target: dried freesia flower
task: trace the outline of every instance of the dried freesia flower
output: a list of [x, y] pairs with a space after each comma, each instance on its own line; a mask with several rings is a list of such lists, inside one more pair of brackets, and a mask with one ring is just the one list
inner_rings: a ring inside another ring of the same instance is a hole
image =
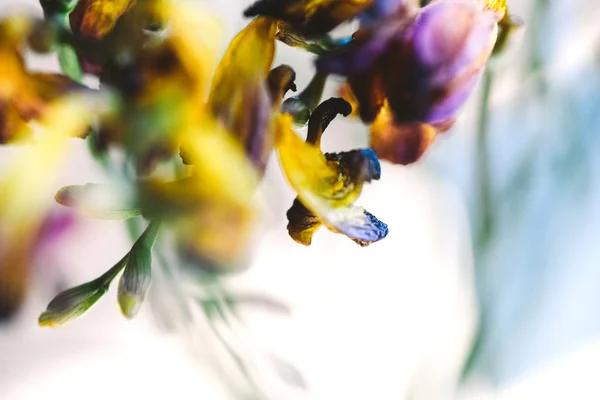
[[397, 163], [408, 164], [416, 161], [431, 142], [436, 133], [443, 132], [452, 126], [460, 110], [473, 90], [494, 47], [498, 30], [498, 21], [503, 17], [505, 10], [505, 1], [436, 0], [421, 9], [408, 10], [392, 15], [376, 24], [367, 22], [356, 34], [352, 42], [319, 58], [317, 65], [320, 71], [348, 76], [348, 81], [354, 95], [358, 101], [360, 115], [365, 122], [375, 122], [371, 131], [373, 148], [381, 158]]
[[282, 115], [278, 120], [278, 130], [277, 147], [282, 168], [290, 184], [298, 192], [298, 197], [288, 212], [288, 231], [293, 239], [304, 245], [310, 245], [314, 233], [321, 225], [325, 225], [331, 231], [344, 234], [362, 246], [378, 241], [387, 236], [388, 226], [360, 207], [352, 205], [360, 194], [364, 183], [379, 179], [381, 173], [379, 162], [371, 149], [362, 149], [339, 153], [322, 153], [320, 149], [321, 134], [337, 114], [349, 115], [351, 111], [350, 105], [341, 98], [332, 98], [322, 103], [313, 113], [309, 122], [308, 133], [305, 144], [292, 129], [292, 116]]
[[135, 4], [136, 0], [80, 0], [77, 4], [74, 10], [70, 14], [70, 23], [73, 30], [77, 33], [85, 37], [96, 39], [101, 39], [107, 35], [114, 27], [118, 19], [130, 9]]
[[11, 143], [30, 140], [32, 132], [28, 122], [40, 116], [49, 103], [70, 92], [83, 89], [81, 85], [62, 75], [47, 73], [34, 73], [27, 71], [21, 51], [21, 47], [31, 31], [32, 21], [23, 17], [4, 18], [0, 23], [0, 144]]
[[254, 206], [252, 200], [258, 181], [256, 173], [247, 159], [239, 143], [219, 123], [207, 121], [203, 124], [189, 127], [181, 136], [186, 149], [186, 156], [193, 165], [193, 172], [185, 178], [169, 182], [158, 180], [150, 180], [140, 185], [140, 197], [143, 215], [149, 218], [161, 218], [166, 226], [172, 228], [179, 242], [185, 250], [190, 250], [218, 264], [226, 264], [238, 259], [246, 249], [254, 218]]
[[308, 36], [324, 34], [330, 31], [342, 23], [351, 20], [367, 9], [372, 5], [374, 0], [259, 0], [245, 10], [244, 15], [248, 17], [265, 16], [278, 19], [287, 23], [296, 31]]
[[9, 265], [0, 266], [0, 322], [8, 320], [17, 313], [27, 293], [31, 275], [41, 272], [46, 273], [49, 252], [52, 247], [60, 246], [65, 235], [74, 227], [75, 220], [71, 214], [48, 212], [43, 218], [39, 227], [35, 232], [31, 231], [32, 241], [27, 252], [23, 252], [17, 260]]
[[92, 98], [71, 96], [49, 104], [44, 110], [38, 121], [40, 136], [31, 146], [17, 149], [20, 153], [5, 166], [5, 170], [0, 181], [0, 257], [0, 280], [3, 284], [2, 301], [6, 304], [18, 303], [23, 295], [22, 287], [27, 276], [30, 262], [38, 244], [37, 240], [46, 220], [49, 204], [47, 200], [52, 190], [53, 177], [61, 165], [68, 145], [68, 138], [79, 135], [87, 126], [87, 119], [92, 108], [102, 109], [103, 105]]

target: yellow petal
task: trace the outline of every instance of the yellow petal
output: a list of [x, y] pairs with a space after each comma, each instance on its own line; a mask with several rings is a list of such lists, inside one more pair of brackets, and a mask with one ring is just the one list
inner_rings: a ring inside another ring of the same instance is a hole
[[217, 109], [227, 104], [234, 108], [242, 106], [238, 103], [243, 100], [243, 94], [245, 90], [245, 85], [249, 82], [264, 82], [269, 72], [275, 53], [275, 46], [276, 22], [268, 18], [256, 18], [232, 40], [228, 48], [218, 66], [214, 76], [208, 103]]
[[299, 205], [292, 206], [288, 215], [289, 222], [288, 229], [294, 240], [306, 245], [310, 244], [314, 231], [320, 226], [312, 219], [315, 217], [332, 231], [344, 234], [363, 246], [382, 239], [387, 235], [388, 231], [387, 225], [381, 222], [362, 208], [352, 204], [359, 194], [362, 188], [362, 180], [356, 181], [349, 191], [347, 178], [337, 163], [328, 161], [319, 148], [301, 140], [292, 129], [292, 116], [284, 115], [277, 118], [277, 147], [279, 154], [279, 158], [283, 171], [289, 183], [298, 192], [298, 200], [307, 209], [299, 213]]
[[204, 99], [215, 63], [217, 50], [221, 45], [222, 26], [211, 13], [199, 6], [183, 2], [178, 2], [174, 4], [170, 1], [163, 1], [160, 5], [158, 11], [162, 18], [169, 21], [169, 27], [170, 33], [169, 40], [172, 44], [184, 70], [195, 78], [196, 86], [191, 89]]
[[277, 147], [282, 168], [290, 184], [298, 193], [300, 198], [310, 208], [313, 199], [331, 208], [341, 207], [352, 203], [358, 196], [362, 188], [362, 183], [358, 183], [351, 192], [346, 192], [347, 187], [345, 178], [335, 163], [329, 162], [318, 147], [304, 142], [294, 131], [292, 127], [292, 116], [284, 115], [277, 118]]
[[164, 218], [164, 223], [173, 228], [179, 243], [189, 250], [219, 264], [239, 259], [249, 242], [255, 212], [253, 198], [258, 181], [255, 171], [249, 163], [239, 143], [219, 124], [207, 118], [201, 125], [191, 126], [181, 133], [182, 146], [186, 149], [186, 157], [193, 165], [190, 176], [174, 182], [155, 182], [142, 187], [142, 211], [145, 216]]
[[425, 152], [433, 142], [439, 130], [447, 127], [435, 127], [429, 124], [418, 122], [404, 122], [400, 123], [395, 120], [387, 102], [386, 102], [371, 127], [371, 146], [379, 158], [397, 164], [407, 165], [416, 162]]
[[275, 52], [275, 44], [276, 22], [267, 18], [257, 18], [233, 39], [230, 45], [216, 70], [209, 98], [209, 107], [215, 116], [228, 130], [236, 136], [245, 149], [248, 156], [259, 172], [263, 172], [273, 147], [272, 118], [273, 109], [267, 86], [267, 78]]
[[251, 17], [261, 15], [276, 18], [289, 23], [302, 34], [310, 35], [327, 33], [334, 28], [343, 22], [351, 20], [373, 3], [373, 0], [266, 0], [259, 0], [245, 10], [244, 14]]
[[135, 2], [135, 0], [89, 0], [78, 3], [78, 8], [84, 8], [83, 16], [79, 30], [82, 35], [96, 39], [100, 39], [106, 36], [114, 27], [117, 21]]

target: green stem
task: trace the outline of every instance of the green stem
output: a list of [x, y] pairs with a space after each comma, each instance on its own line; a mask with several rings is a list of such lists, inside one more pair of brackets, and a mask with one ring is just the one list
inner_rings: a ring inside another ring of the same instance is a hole
[[99, 280], [103, 281], [105, 287], [108, 287], [110, 284], [126, 265], [129, 255], [129, 251], [125, 256], [110, 269], [101, 276]]
[[493, 212], [494, 206], [492, 196], [491, 173], [490, 168], [488, 143], [489, 139], [489, 99], [491, 90], [493, 83], [493, 74], [490, 69], [486, 69], [483, 76], [483, 90], [479, 113], [478, 132], [476, 147], [476, 181], [478, 193], [477, 194], [479, 208], [478, 219], [477, 217], [476, 257], [480, 258], [481, 254], [485, 251], [493, 236], [494, 226], [494, 217]]
[[[63, 73], [75, 81], [81, 82], [83, 75], [77, 54], [72, 46], [67, 43], [60, 43], [57, 50], [60, 66]], [[70, 32], [69, 14], [63, 14], [55, 18], [60, 27]]]
[[[474, 253], [476, 269], [474, 274], [479, 275], [481, 267], [484, 262], [484, 255], [493, 238], [495, 225], [490, 166], [490, 160], [488, 148], [489, 134], [489, 105], [490, 95], [493, 84], [493, 72], [489, 68], [484, 71], [482, 84], [483, 90], [479, 112], [477, 141], [476, 146], [476, 177], [478, 213], [475, 219], [475, 228], [476, 234], [474, 246]], [[485, 318], [480, 305], [479, 324], [469, 353], [462, 368], [460, 381], [464, 382], [474, 370], [482, 349], [485, 329]]]

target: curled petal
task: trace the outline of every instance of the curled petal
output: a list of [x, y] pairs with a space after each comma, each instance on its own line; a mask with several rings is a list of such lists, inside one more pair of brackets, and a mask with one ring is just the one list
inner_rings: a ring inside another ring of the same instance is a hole
[[351, 86], [347, 83], [343, 83], [339, 88], [337, 92], [338, 95], [345, 100], [351, 105], [352, 109], [350, 116], [355, 118], [359, 118], [359, 105], [358, 100], [353, 92]]
[[292, 239], [299, 243], [307, 246], [311, 244], [313, 235], [322, 225], [318, 218], [309, 209], [304, 206], [300, 200], [295, 198], [292, 207], [287, 211], [286, 215], [288, 219], [287, 231]]
[[317, 35], [327, 33], [340, 24], [352, 19], [368, 8], [374, 0], [264, 0], [259, 0], [245, 10], [244, 15], [248, 17], [261, 16], [266, 16], [275, 18], [288, 23], [304, 35]]
[[323, 54], [317, 59], [316, 64], [318, 71], [329, 74], [335, 74], [347, 76], [359, 73], [371, 68], [381, 55], [382, 55], [390, 48], [390, 42], [402, 34], [406, 26], [413, 20], [399, 20], [393, 19], [381, 22], [376, 26], [371, 26], [363, 28], [356, 32], [351, 41]]
[[224, 121], [229, 121], [232, 117], [230, 113], [241, 112], [243, 95], [249, 84], [263, 84], [269, 72], [275, 52], [275, 43], [276, 23], [268, 18], [258, 18], [253, 21], [232, 40], [215, 73], [209, 97], [209, 103], [215, 115]]
[[281, 116], [278, 120], [278, 137], [277, 144], [281, 166], [290, 184], [298, 192], [298, 198], [288, 213], [289, 225], [288, 230], [294, 239], [306, 245], [310, 244], [312, 235], [318, 226], [313, 218], [316, 218], [331, 231], [341, 233], [362, 244], [370, 243], [381, 239], [387, 235], [387, 226], [372, 218], [363, 209], [352, 204], [361, 192], [364, 181], [378, 178], [378, 162], [375, 166], [372, 153], [366, 152], [347, 152], [348, 156], [343, 155], [323, 155], [317, 146], [302, 141], [293, 130], [291, 116]]
[[277, 146], [282, 167], [290, 183], [297, 191], [301, 200], [306, 200], [301, 192], [305, 192], [308, 196], [314, 196], [332, 208], [344, 206], [352, 203], [358, 196], [362, 189], [362, 182], [353, 182], [349, 176], [345, 176], [341, 173], [339, 165], [334, 162], [329, 162], [319, 148], [311, 144], [304, 143], [296, 134], [291, 127], [291, 117], [286, 115], [279, 117], [277, 129], [278, 135]]
[[279, 108], [281, 101], [285, 95], [290, 90], [294, 92], [297, 90], [295, 83], [295, 79], [296, 75], [294, 70], [288, 65], [281, 65], [271, 70], [267, 78], [267, 84], [272, 104], [276, 107]]
[[83, 0], [78, 3], [73, 13], [76, 18], [71, 17], [71, 24], [74, 28], [74, 30], [84, 36], [95, 39], [101, 39], [107, 35], [114, 27], [118, 19], [133, 6], [135, 0]]
[[329, 214], [328, 217], [328, 225], [332, 228], [345, 235], [361, 246], [365, 247], [386, 237], [389, 231], [387, 224], [379, 220], [373, 215], [361, 207], [355, 206], [345, 207]]
[[331, 98], [321, 103], [315, 110], [310, 117], [306, 142], [320, 147], [321, 138], [324, 131], [335, 117], [339, 114], [347, 117], [352, 111], [352, 107], [347, 101], [341, 98]]
[[336, 153], [326, 153], [325, 156], [328, 162], [336, 164], [340, 170], [342, 175], [348, 176], [351, 181], [356, 182], [370, 182], [373, 180], [379, 180], [381, 175], [381, 169], [379, 161], [375, 153], [372, 149], [368, 148], [369, 149], [359, 149], [346, 152]]
[[371, 128], [371, 145], [379, 158], [398, 164], [407, 165], [417, 161], [430, 145], [433, 141], [438, 130], [434, 126], [420, 122], [397, 122], [386, 105], [381, 111]]
[[275, 44], [276, 22], [267, 18], [257, 18], [234, 38], [217, 68], [209, 97], [209, 106], [216, 118], [230, 131], [235, 135], [244, 146], [247, 154], [259, 172], [263, 173], [268, 157], [272, 150], [273, 142], [272, 125], [272, 101], [269, 95], [267, 85], [267, 77], [274, 56]]

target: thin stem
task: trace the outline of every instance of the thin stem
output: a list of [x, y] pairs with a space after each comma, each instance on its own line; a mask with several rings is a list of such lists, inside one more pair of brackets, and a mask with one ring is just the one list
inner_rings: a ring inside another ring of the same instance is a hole
[[477, 196], [479, 208], [478, 218], [476, 220], [477, 226], [476, 249], [476, 257], [479, 258], [486, 249], [492, 238], [495, 224], [493, 212], [494, 208], [492, 192], [489, 150], [488, 148], [489, 134], [489, 99], [491, 90], [493, 83], [493, 73], [490, 69], [486, 69], [483, 75], [483, 90], [479, 113], [477, 142], [476, 145], [476, 174]]
[[[65, 43], [60, 43], [57, 50], [60, 66], [63, 73], [72, 79], [79, 82], [82, 80], [83, 75], [77, 54], [71, 44]], [[69, 14], [64, 14], [55, 18], [60, 27], [66, 30], [70, 31]]]
[[[489, 135], [489, 105], [490, 95], [493, 84], [493, 71], [488, 68], [484, 72], [482, 85], [483, 89], [479, 112], [477, 141], [476, 146], [476, 184], [478, 211], [475, 221], [476, 236], [474, 246], [474, 252], [476, 269], [474, 274], [478, 275], [483, 262], [485, 253], [493, 238], [495, 226], [493, 197], [492, 193], [490, 160], [488, 147]], [[480, 316], [476, 334], [469, 353], [465, 361], [461, 374], [460, 381], [464, 382], [471, 374], [481, 353], [484, 338], [485, 326], [484, 315], [480, 308]]]

